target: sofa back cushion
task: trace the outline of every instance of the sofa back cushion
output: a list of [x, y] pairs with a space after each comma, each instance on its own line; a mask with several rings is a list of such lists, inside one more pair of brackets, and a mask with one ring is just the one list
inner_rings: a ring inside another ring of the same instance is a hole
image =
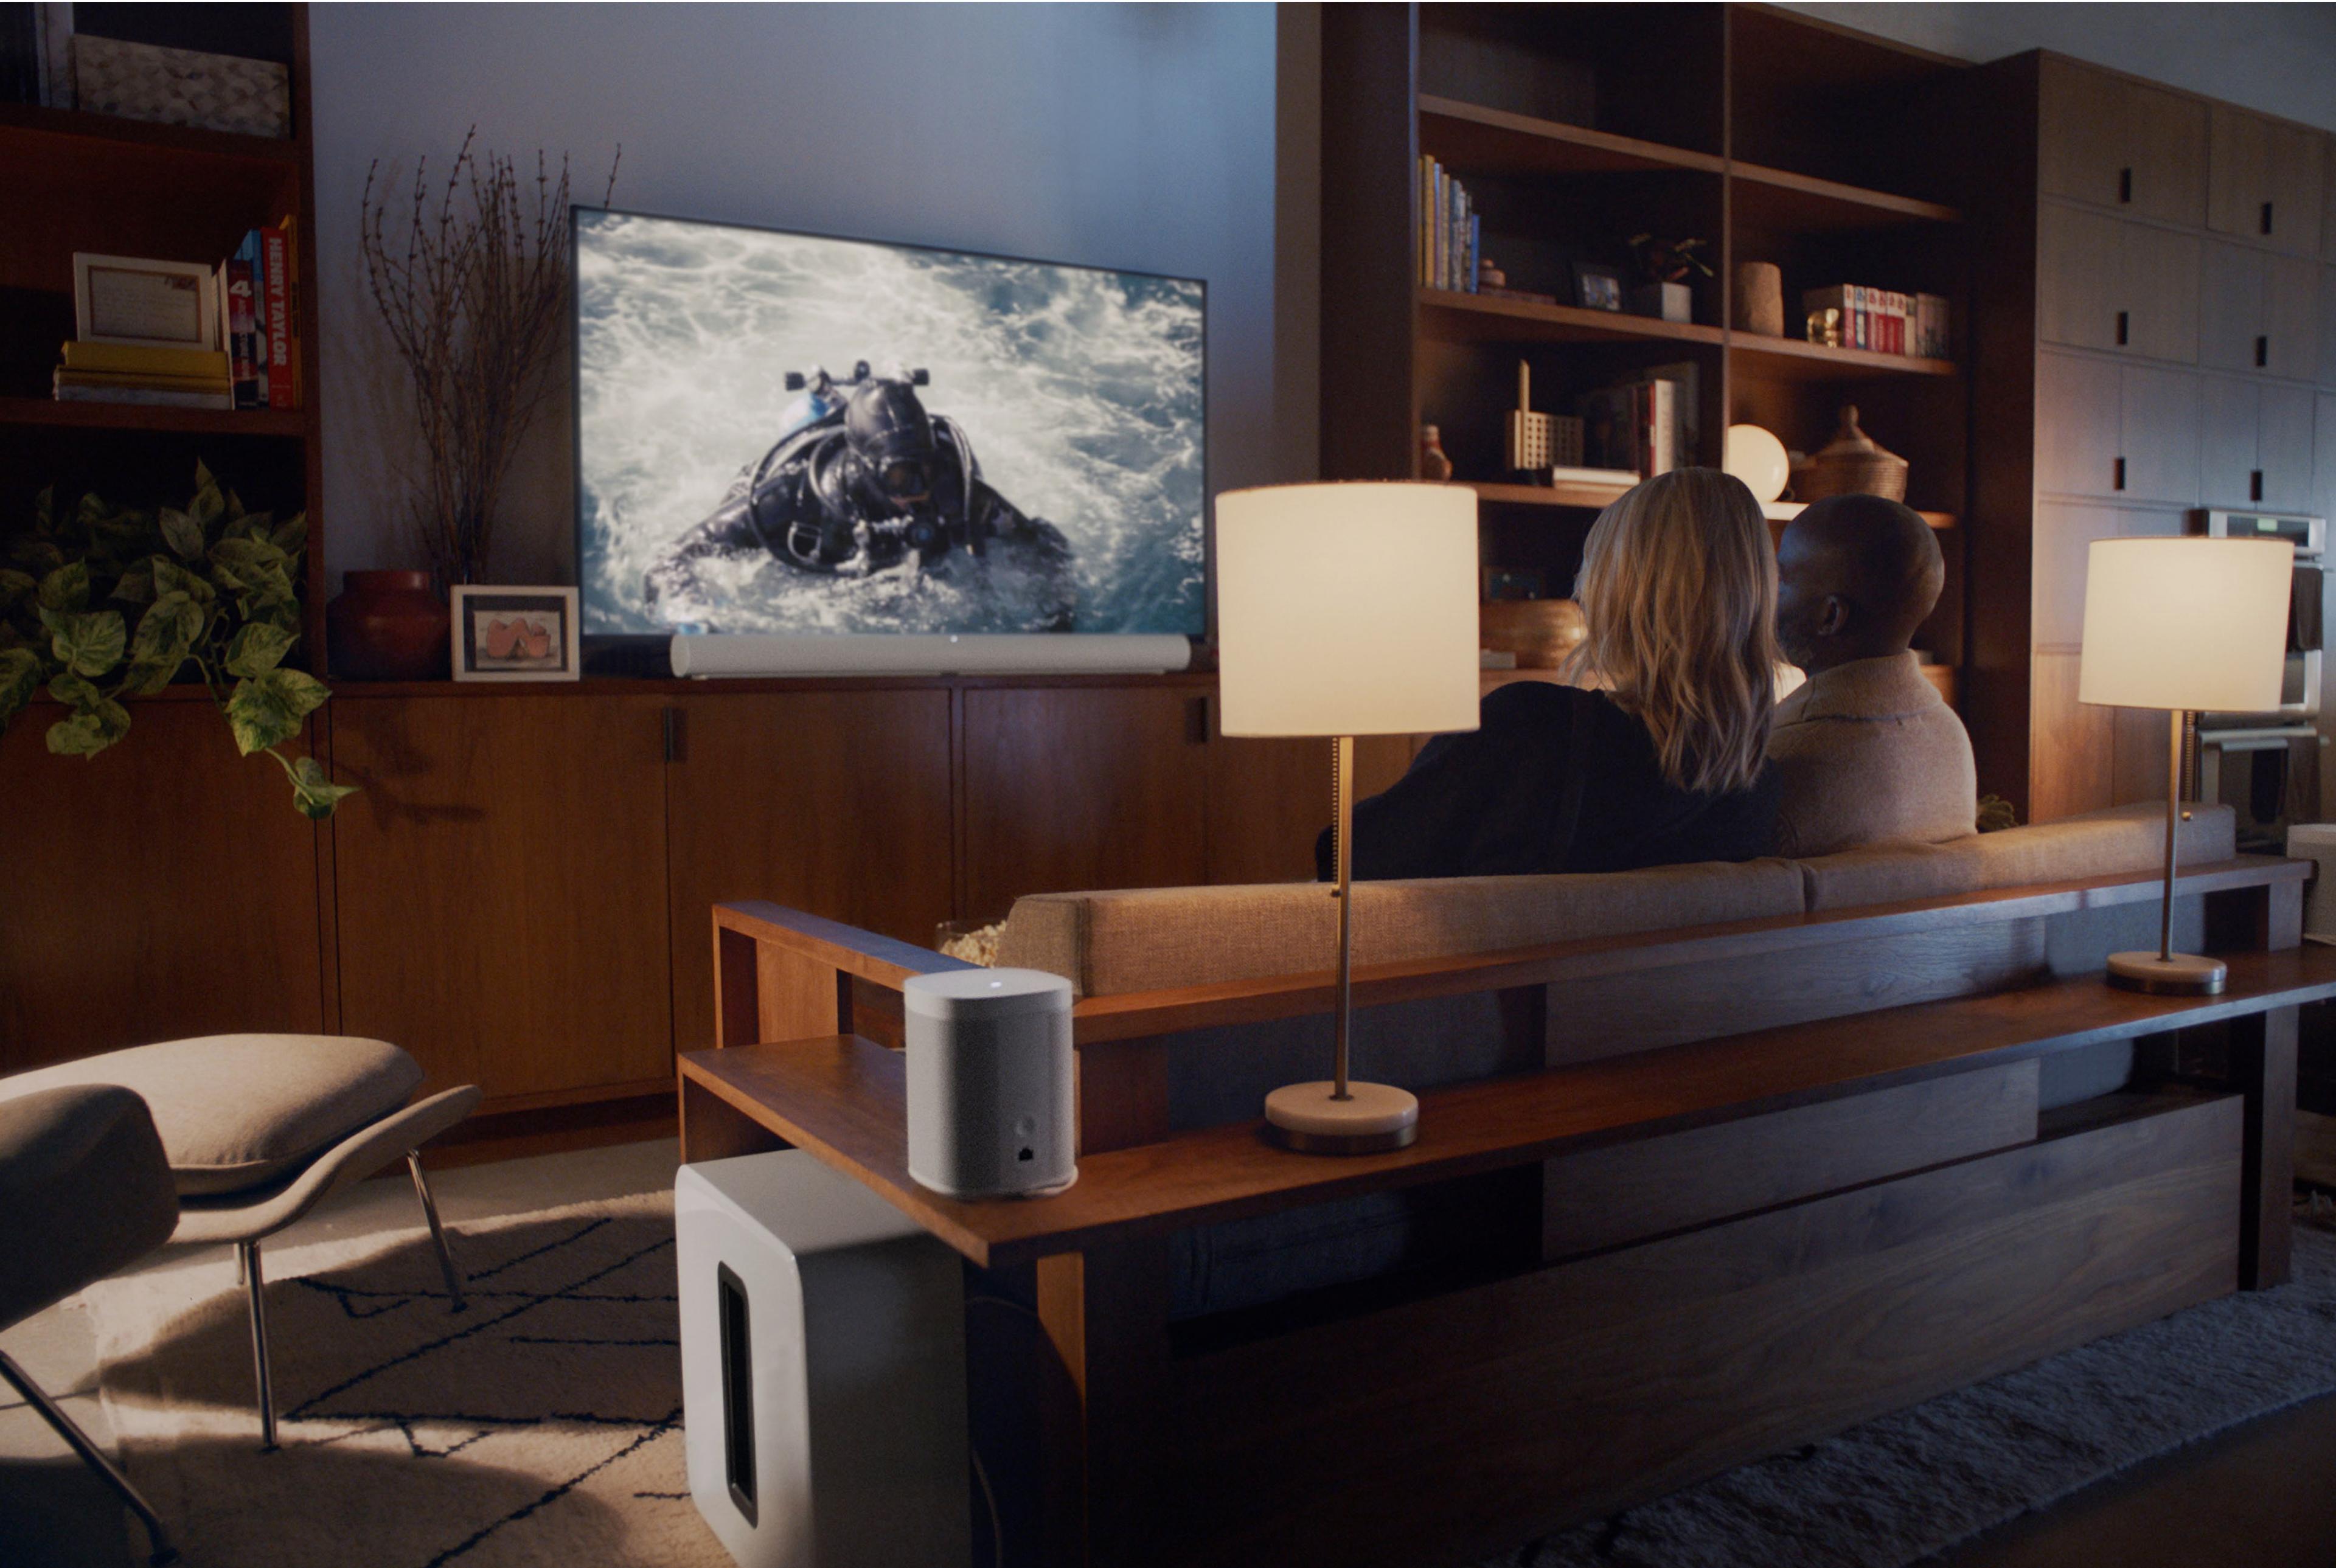
[[[1805, 880], [1806, 908], [1812, 912], [1945, 897], [1978, 891], [2156, 871], [2164, 864], [2165, 806], [2143, 803], [1945, 842], [1878, 844], [1796, 862]], [[2184, 865], [2226, 860], [2236, 854], [2234, 816], [2230, 807], [2196, 805], [2180, 830], [2178, 856]]]

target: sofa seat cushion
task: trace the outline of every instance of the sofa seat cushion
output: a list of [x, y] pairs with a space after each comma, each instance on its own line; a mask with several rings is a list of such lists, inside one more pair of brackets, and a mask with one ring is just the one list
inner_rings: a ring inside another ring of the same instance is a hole
[[[999, 963], [1062, 974], [1081, 996], [1102, 996], [1325, 970], [1335, 962], [1336, 912], [1327, 883], [1288, 883], [1031, 895], [1016, 901], [998, 948]], [[1355, 885], [1355, 959], [1358, 964], [1379, 964], [1508, 950], [1567, 940], [1796, 914], [1803, 908], [1802, 873], [1791, 862], [1764, 860], [1654, 868], [1627, 872], [1375, 881]]]
[[[1806, 881], [1807, 908], [1811, 912], [1939, 898], [1997, 889], [2162, 871], [2166, 807], [2162, 802], [2125, 806], [1940, 843], [1883, 843], [1796, 862]], [[2236, 853], [2234, 815], [2227, 805], [2199, 805], [2181, 826], [2178, 854], [2182, 864], [2195, 864], [2230, 859]]]
[[422, 1081], [423, 1071], [410, 1056], [387, 1042], [359, 1037], [245, 1033], [174, 1040], [102, 1054], [0, 1079], [0, 1098], [73, 1085], [110, 1084], [130, 1089], [146, 1100], [180, 1195], [227, 1193], [261, 1185], [290, 1174], [325, 1148], [403, 1105]]

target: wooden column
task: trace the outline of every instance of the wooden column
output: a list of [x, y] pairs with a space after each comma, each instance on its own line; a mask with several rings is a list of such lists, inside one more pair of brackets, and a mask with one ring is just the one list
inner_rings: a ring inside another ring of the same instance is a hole
[[2232, 1084], [2245, 1098], [2241, 1203], [2240, 1285], [2246, 1290], [2265, 1290], [2286, 1282], [2291, 1275], [2293, 1135], [2295, 1110], [2298, 1008], [2287, 1007], [2233, 1020], [2230, 1042]]

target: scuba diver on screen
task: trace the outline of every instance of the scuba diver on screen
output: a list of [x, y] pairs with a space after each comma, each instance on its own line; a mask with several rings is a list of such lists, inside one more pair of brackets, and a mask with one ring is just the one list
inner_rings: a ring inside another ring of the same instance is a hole
[[878, 378], [862, 361], [850, 382], [836, 383], [823, 371], [788, 375], [787, 386], [806, 394], [789, 407], [782, 435], [760, 460], [743, 470], [714, 512], [679, 538], [645, 574], [645, 595], [651, 612], [670, 625], [718, 625], [721, 618], [696, 566], [704, 558], [767, 553], [793, 570], [852, 579], [908, 564], [921, 573], [952, 574], [962, 560], [1007, 561], [1043, 584], [1028, 630], [1069, 631], [1075, 622], [1068, 543], [1055, 525], [1017, 510], [986, 482], [963, 428], [949, 417], [928, 414], [915, 389], [929, 381], [922, 369]]

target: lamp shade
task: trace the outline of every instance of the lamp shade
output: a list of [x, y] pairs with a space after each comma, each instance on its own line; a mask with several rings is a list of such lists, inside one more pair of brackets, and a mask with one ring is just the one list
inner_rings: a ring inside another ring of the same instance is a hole
[[2089, 704], [2172, 710], [2257, 712], [2275, 709], [2280, 704], [2294, 552], [2283, 540], [2189, 538], [2101, 540], [2089, 547], [2078, 698]]
[[1479, 695], [1476, 496], [1465, 487], [1406, 482], [1348, 482], [1260, 488], [1225, 492], [1216, 502], [1217, 591], [1222, 729], [1229, 735], [1324, 736], [1445, 732], [1476, 728]]

